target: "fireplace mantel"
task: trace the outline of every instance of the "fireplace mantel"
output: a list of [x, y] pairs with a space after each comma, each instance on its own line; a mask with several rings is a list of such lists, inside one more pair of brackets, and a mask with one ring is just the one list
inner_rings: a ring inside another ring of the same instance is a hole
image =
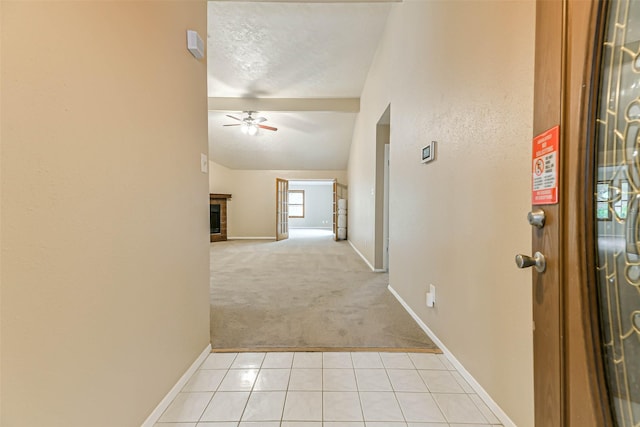
[[210, 200], [219, 199], [231, 199], [233, 195], [229, 194], [224, 194], [210, 193]]
[[[223, 241], [227, 241], [227, 200], [231, 199], [231, 194], [224, 194], [210, 193], [210, 206], [219, 205], [219, 209], [217, 213], [219, 220], [219, 226], [217, 230], [214, 230], [214, 209], [210, 207], [210, 224], [211, 222], [210, 239], [211, 242]], [[218, 231], [220, 232], [213, 232]]]

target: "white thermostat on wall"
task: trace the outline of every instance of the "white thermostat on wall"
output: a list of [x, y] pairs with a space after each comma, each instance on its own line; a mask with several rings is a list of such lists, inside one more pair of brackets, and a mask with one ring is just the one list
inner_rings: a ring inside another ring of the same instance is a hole
[[435, 159], [436, 149], [436, 141], [431, 141], [429, 144], [422, 148], [422, 163], [427, 163]]

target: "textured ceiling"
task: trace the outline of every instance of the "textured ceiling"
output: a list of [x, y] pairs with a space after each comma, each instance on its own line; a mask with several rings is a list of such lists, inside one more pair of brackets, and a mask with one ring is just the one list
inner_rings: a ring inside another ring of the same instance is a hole
[[261, 112], [259, 115], [269, 119], [263, 124], [279, 128], [277, 132], [260, 129], [258, 135], [252, 136], [240, 132], [239, 127], [223, 127], [222, 124], [238, 123], [227, 117], [225, 113], [209, 111], [209, 122], [210, 157], [216, 162], [233, 169], [305, 170], [346, 170], [348, 156], [356, 113], [316, 112]]
[[[233, 169], [346, 169], [355, 116], [355, 112], [338, 112], [327, 106], [317, 107], [322, 111], [299, 111], [293, 103], [280, 103], [277, 110], [261, 110], [259, 114], [269, 119], [268, 124], [279, 128], [277, 132], [261, 131], [257, 137], [243, 135], [237, 127], [221, 127], [230, 120], [223, 115], [228, 111], [238, 115], [240, 110], [249, 109], [251, 98], [290, 99], [359, 98], [391, 6], [387, 3], [290, 3], [216, 1], [208, 3], [207, 63], [210, 106], [209, 123], [210, 158]], [[231, 111], [215, 105], [229, 105], [228, 98], [247, 98], [247, 106]]]

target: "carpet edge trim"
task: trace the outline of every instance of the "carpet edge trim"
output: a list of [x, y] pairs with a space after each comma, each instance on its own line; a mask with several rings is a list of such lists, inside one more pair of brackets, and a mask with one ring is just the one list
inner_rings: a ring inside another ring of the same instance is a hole
[[392, 294], [405, 309], [419, 326], [442, 351], [445, 356], [459, 372], [482, 400], [491, 410], [502, 423], [506, 427], [518, 427], [480, 384], [464, 367], [453, 354], [442, 342], [436, 335], [418, 316], [389, 283], [388, 289]]
[[210, 342], [201, 353], [164, 397], [156, 407], [142, 424], [141, 427], [153, 427], [158, 421], [164, 412], [174, 400], [185, 385], [211, 352], [211, 345]]

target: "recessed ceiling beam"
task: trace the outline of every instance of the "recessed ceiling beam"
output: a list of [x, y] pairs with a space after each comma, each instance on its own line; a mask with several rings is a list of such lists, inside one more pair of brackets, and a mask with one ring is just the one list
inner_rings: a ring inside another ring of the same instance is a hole
[[356, 113], [360, 111], [360, 98], [242, 98], [220, 97], [210, 97], [208, 100], [208, 110], [213, 111], [284, 111], [288, 112], [305, 111], [318, 111], [345, 112]]

